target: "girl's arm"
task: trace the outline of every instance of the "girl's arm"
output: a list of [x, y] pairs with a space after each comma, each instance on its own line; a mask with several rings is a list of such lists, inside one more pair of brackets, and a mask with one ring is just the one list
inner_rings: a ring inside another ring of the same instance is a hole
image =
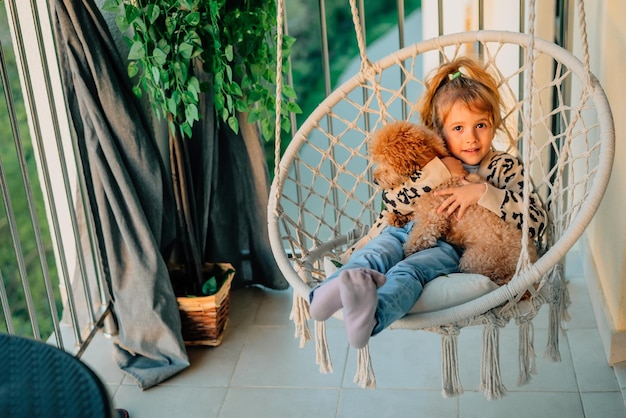
[[[516, 224], [518, 228], [522, 229], [524, 208], [523, 203], [523, 188], [524, 180], [523, 167], [517, 158], [505, 153], [493, 153], [491, 159], [486, 167], [481, 166], [479, 173], [484, 176], [488, 183], [486, 191], [477, 203], [488, 209], [506, 221]], [[540, 199], [536, 193], [531, 192], [529, 203], [529, 213], [530, 217], [529, 230], [530, 236], [534, 238], [540, 237], [546, 229], [546, 214]]]
[[460, 161], [452, 157], [446, 157], [442, 159], [435, 158], [421, 169], [412, 174], [409, 179], [397, 187], [383, 190], [382, 194], [382, 198], [386, 208], [382, 212], [392, 212], [398, 215], [404, 215], [412, 212], [411, 203], [420, 197], [425, 193], [429, 192], [443, 182], [448, 179], [453, 175], [462, 175], [465, 173]]

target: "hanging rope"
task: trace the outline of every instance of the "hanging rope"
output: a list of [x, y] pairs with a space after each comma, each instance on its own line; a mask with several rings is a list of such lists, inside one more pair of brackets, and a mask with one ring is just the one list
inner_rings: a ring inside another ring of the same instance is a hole
[[526, 94], [528, 101], [524, 110], [524, 127], [522, 147], [522, 159], [524, 167], [523, 178], [524, 178], [523, 191], [523, 219], [522, 250], [518, 263], [518, 272], [522, 271], [528, 267], [530, 263], [529, 255], [527, 249], [530, 241], [529, 230], [530, 206], [531, 184], [531, 148], [533, 144], [533, 115], [534, 99], [533, 88], [535, 64], [534, 54], [535, 48], [535, 0], [531, 0], [529, 4], [529, 11], [528, 26], [529, 36], [528, 46], [525, 51], [525, 59], [528, 66], [524, 78]]
[[[283, 55], [282, 50], [284, 26], [284, 0], [278, 0], [277, 5], [277, 24], [276, 28], [277, 56], [276, 68], [275, 105], [275, 142], [274, 159], [275, 169], [274, 167], [275, 178], [280, 178], [281, 142], [281, 118], [282, 96], [282, 67]], [[277, 188], [277, 194], [279, 189]]]

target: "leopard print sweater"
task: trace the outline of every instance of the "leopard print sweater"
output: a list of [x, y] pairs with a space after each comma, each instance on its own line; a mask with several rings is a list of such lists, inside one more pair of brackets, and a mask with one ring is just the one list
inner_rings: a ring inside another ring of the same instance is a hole
[[[477, 203], [494, 213], [507, 222], [511, 222], [521, 229], [523, 224], [523, 183], [524, 177], [523, 166], [517, 158], [509, 154], [498, 151], [493, 151], [482, 160], [477, 172], [481, 176], [487, 180], [487, 190]], [[376, 236], [388, 225], [386, 221], [386, 215], [390, 210], [397, 214], [406, 214], [411, 211], [410, 206], [411, 201], [430, 191], [450, 177], [450, 173], [441, 160], [435, 159], [428, 164], [420, 171], [415, 172], [406, 182], [396, 188], [383, 190], [382, 197], [385, 206], [366, 236], [362, 238], [341, 257], [344, 263], [356, 249], [360, 248]], [[541, 201], [534, 191], [529, 199], [529, 234], [531, 238], [537, 239], [543, 235], [546, 229], [547, 217]]]

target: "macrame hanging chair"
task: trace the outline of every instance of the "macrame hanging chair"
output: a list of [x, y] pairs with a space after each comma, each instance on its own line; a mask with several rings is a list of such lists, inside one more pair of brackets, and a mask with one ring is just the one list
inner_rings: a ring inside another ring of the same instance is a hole
[[[607, 99], [597, 79], [590, 71], [583, 0], [577, 2], [583, 54], [583, 62], [559, 45], [534, 37], [534, 0], [529, 4], [529, 34], [484, 30], [439, 36], [399, 50], [373, 64], [368, 59], [355, 0], [350, 1], [361, 58], [361, 71], [331, 93], [304, 122], [280, 158], [280, 114], [276, 114], [276, 171], [270, 194], [268, 217], [270, 241], [278, 265], [294, 291], [294, 302], [291, 314], [301, 346], [310, 339], [308, 297], [311, 288], [326, 278], [327, 259], [338, 258], [367, 232], [381, 209], [380, 189], [373, 183], [367, 145], [372, 134], [386, 123], [399, 120], [419, 121], [416, 104], [424, 89], [422, 63], [426, 58], [444, 62], [462, 54], [463, 46], [470, 44], [480, 51], [485, 67], [495, 75], [508, 107], [504, 117], [507, 134], [493, 141], [495, 147], [518, 156], [525, 166], [525, 200], [531, 184], [542, 199], [549, 218], [548, 232], [540, 246], [540, 256], [535, 263], [529, 263], [527, 254], [521, 254], [517, 272], [509, 283], [474, 299], [453, 306], [425, 312], [411, 312], [390, 327], [439, 332], [442, 337], [442, 394], [447, 397], [463, 393], [457, 362], [457, 337], [463, 326], [478, 325], [484, 326], [480, 388], [488, 399], [497, 399], [507, 391], [500, 376], [498, 338], [500, 329], [514, 319], [519, 328], [520, 370], [518, 384], [526, 384], [535, 371], [532, 321], [543, 304], [549, 307], [547, 358], [559, 361], [558, 339], [562, 321], [567, 319], [568, 294], [563, 272], [563, 258], [585, 230], [600, 203], [610, 175], [614, 152], [614, 125]], [[368, 346], [358, 351], [358, 363], [355, 383], [362, 387], [376, 387]], [[332, 364], [326, 342], [324, 323], [315, 322], [316, 354], [321, 373], [332, 372]], [[277, 110], [281, 105], [282, 56], [278, 56]], [[282, 44], [283, 0], [278, 0], [278, 44]], [[524, 217], [528, 219], [528, 203], [524, 201]], [[529, 239], [526, 226], [522, 240]], [[521, 297], [530, 291], [530, 299]]]

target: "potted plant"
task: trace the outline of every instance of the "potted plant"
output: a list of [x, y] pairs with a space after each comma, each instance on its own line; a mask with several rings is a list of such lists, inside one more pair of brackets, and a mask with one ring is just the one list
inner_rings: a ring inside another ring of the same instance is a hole
[[[227, 124], [236, 134], [240, 128], [237, 113], [247, 113], [247, 123], [259, 124], [262, 135], [266, 140], [273, 137], [275, 116], [276, 44], [274, 37], [276, 17], [276, 3], [272, 0], [106, 0], [103, 9], [117, 14], [116, 22], [129, 47], [128, 62], [128, 74], [135, 82], [133, 90], [138, 97], [146, 93], [157, 116], [166, 120], [168, 124], [171, 178], [176, 202], [179, 245], [185, 272], [185, 294], [201, 295], [203, 286], [207, 288], [202, 272], [204, 264], [202, 251], [204, 234], [200, 230], [195, 208], [194, 188], [190, 181], [188, 141], [192, 138], [192, 127], [200, 119], [199, 102], [202, 94], [211, 94], [217, 122]], [[292, 86], [283, 85], [282, 126], [285, 131], [290, 131], [289, 113], [301, 113], [300, 108], [293, 100], [296, 96]], [[294, 38], [285, 36], [283, 44], [284, 70], [288, 71], [288, 57]], [[200, 82], [199, 71], [209, 75], [209, 82]]]

